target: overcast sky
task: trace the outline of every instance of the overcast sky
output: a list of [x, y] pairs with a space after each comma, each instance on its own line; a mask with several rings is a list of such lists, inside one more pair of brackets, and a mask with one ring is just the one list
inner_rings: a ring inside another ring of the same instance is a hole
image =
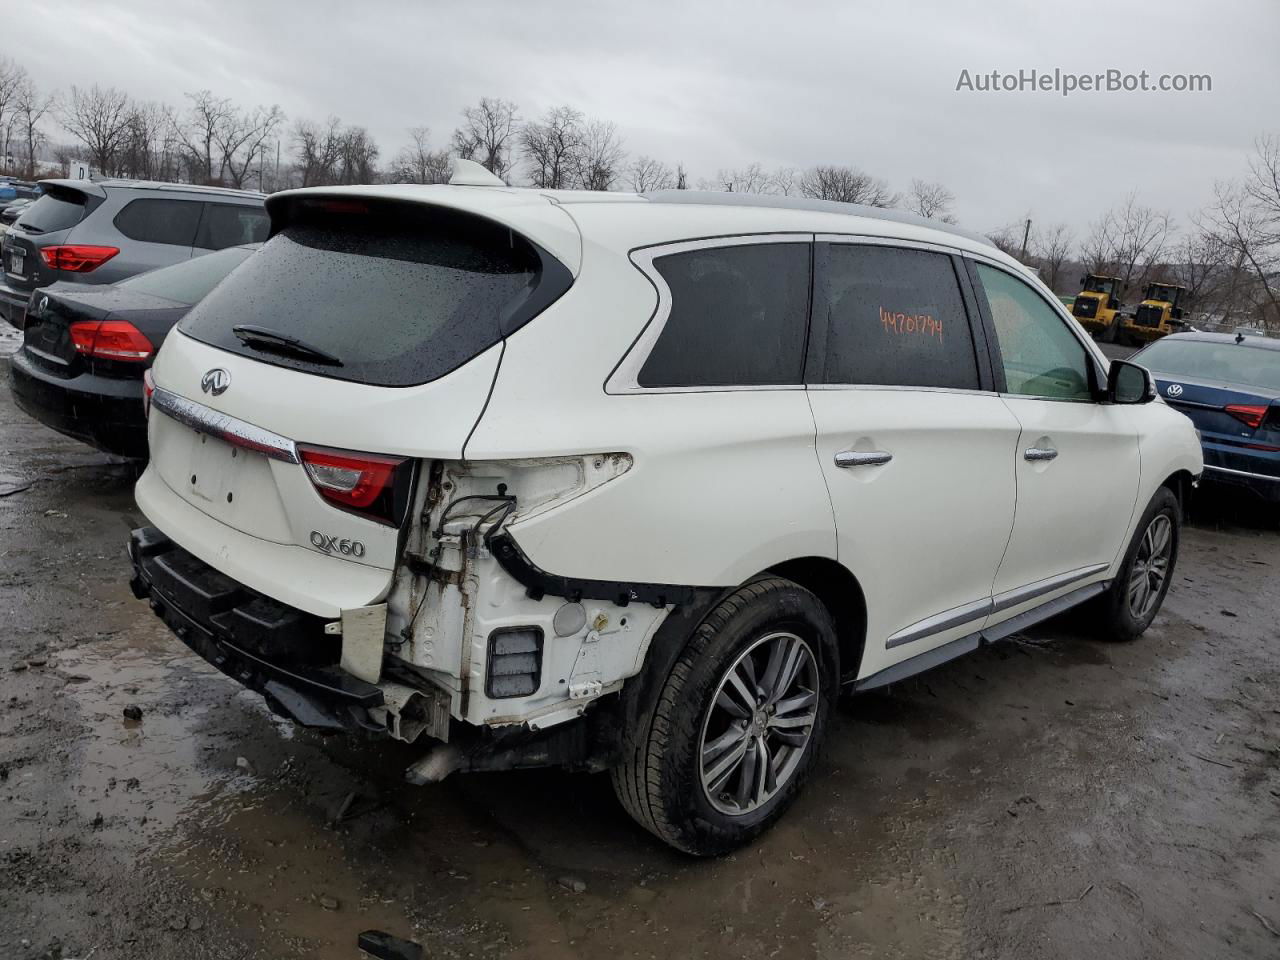
[[[7, 18], [0, 46], [47, 89], [101, 83], [143, 98], [182, 104], [184, 92], [207, 88], [245, 105], [278, 103], [291, 119], [337, 116], [370, 129], [388, 160], [405, 141], [407, 127], [429, 125], [437, 144], [445, 145], [462, 107], [485, 95], [515, 100], [526, 118], [562, 102], [617, 123], [629, 151], [685, 163], [693, 182], [756, 160], [768, 166], [855, 165], [904, 189], [913, 177], [944, 182], [954, 193], [960, 223], [984, 232], [1032, 214], [1038, 223], [1068, 222], [1082, 234], [1096, 214], [1135, 189], [1145, 203], [1172, 211], [1179, 222], [1208, 199], [1214, 179], [1238, 175], [1258, 133], [1280, 131], [1280, 1], [1216, 0], [1017, 2], [1010, 0], [900, 2], [647, 0], [623, 3], [557, 0], [421, 2], [298, 0], [95, 0], [61, 3], [42, 12]], [[1211, 93], [957, 92], [961, 72], [1036, 70], [1088, 74], [1108, 70], [1212, 75]]]

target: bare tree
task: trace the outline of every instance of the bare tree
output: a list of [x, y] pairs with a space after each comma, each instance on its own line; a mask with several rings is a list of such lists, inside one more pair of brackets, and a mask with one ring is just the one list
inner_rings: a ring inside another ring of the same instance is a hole
[[688, 177], [683, 162], [677, 164], [675, 176], [675, 189], [680, 190], [684, 190], [688, 189]]
[[189, 175], [193, 182], [205, 184], [221, 184], [223, 179], [223, 164], [218, 147], [218, 133], [235, 109], [229, 100], [214, 96], [210, 90], [202, 90], [185, 96], [192, 102], [180, 126], [181, 135], [188, 154]]
[[61, 124], [86, 147], [91, 164], [100, 172], [106, 174], [114, 171], [116, 157], [127, 134], [130, 114], [128, 96], [114, 88], [102, 88], [95, 84], [90, 88], [84, 89], [72, 85], [69, 98], [63, 103]]
[[670, 167], [663, 163], [646, 155], [641, 155], [632, 162], [628, 169], [628, 180], [632, 189], [638, 193], [661, 190], [667, 190], [676, 187], [677, 179]]
[[303, 120], [297, 122], [292, 133], [294, 148], [297, 154], [298, 173], [303, 187], [331, 184], [337, 182], [337, 169], [343, 150], [341, 124], [338, 118], [330, 116], [322, 126]]
[[25, 68], [7, 57], [0, 57], [0, 168], [6, 164], [6, 159], [11, 155], [10, 132], [13, 126], [13, 105], [20, 89], [24, 84], [29, 82]]
[[1040, 270], [1042, 278], [1051, 289], [1058, 293], [1058, 284], [1062, 276], [1063, 269], [1074, 247], [1074, 233], [1066, 224], [1060, 223], [1046, 229], [1038, 231], [1032, 237], [1030, 248]]
[[40, 125], [45, 116], [51, 111], [55, 103], [53, 95], [41, 94], [29, 77], [24, 76], [13, 96], [13, 104], [12, 111], [25, 148], [24, 155], [25, 162], [24, 173], [27, 179], [34, 179], [36, 172], [38, 150], [47, 140], [45, 133], [40, 129]]
[[531, 183], [535, 187], [547, 189], [563, 189], [574, 185], [581, 162], [581, 155], [585, 147], [584, 117], [580, 111], [566, 105], [549, 109], [540, 120], [525, 123], [519, 134], [519, 144]]
[[1172, 230], [1172, 220], [1168, 212], [1155, 210], [1138, 203], [1136, 193], [1131, 193], [1122, 204], [1105, 212], [1091, 227], [1083, 250], [1085, 262], [1090, 271], [1113, 274], [1121, 279], [1124, 288], [1141, 288], [1150, 271], [1160, 260]]
[[904, 205], [909, 211], [923, 218], [940, 220], [945, 223], [955, 223], [955, 218], [950, 211], [954, 201], [954, 195], [942, 184], [913, 178]]
[[1277, 273], [1280, 269], [1280, 247], [1274, 229], [1274, 221], [1267, 206], [1255, 197], [1255, 191], [1265, 188], [1266, 180], [1255, 175], [1244, 183], [1228, 182], [1215, 184], [1215, 200], [1204, 214], [1204, 221], [1234, 259], [1234, 265], [1224, 295], [1224, 313], [1228, 318], [1234, 310], [1243, 309], [1272, 324], [1280, 324], [1280, 291], [1277, 287]]
[[451, 162], [448, 152], [442, 149], [434, 150], [430, 148], [430, 130], [426, 127], [416, 127], [409, 130], [411, 142], [399, 152], [392, 163], [391, 174], [394, 179], [400, 182], [427, 184], [447, 183], [451, 175]]
[[479, 162], [497, 176], [506, 179], [511, 166], [511, 149], [514, 143], [518, 121], [516, 105], [509, 101], [485, 97], [476, 105], [463, 109], [463, 123], [453, 134], [453, 147], [460, 157]]
[[255, 162], [259, 161], [269, 141], [274, 140], [284, 119], [283, 113], [276, 104], [269, 107], [259, 106], [250, 111], [242, 111], [234, 106], [229, 108], [214, 129], [214, 140], [221, 158], [221, 166], [233, 187], [242, 188]]
[[772, 192], [784, 196], [793, 196], [799, 191], [800, 175], [794, 167], [780, 167], [773, 172], [772, 179]]
[[758, 162], [753, 162], [740, 169], [733, 170], [719, 169], [714, 182], [703, 182], [699, 185], [704, 189], [716, 189], [728, 192], [760, 194], [768, 194], [774, 192], [772, 175]]
[[626, 157], [622, 141], [617, 132], [616, 125], [610, 121], [592, 120], [585, 124], [581, 145], [576, 157], [575, 185], [581, 189], [605, 191], [611, 189], [621, 176]]
[[851, 203], [884, 208], [896, 206], [899, 199], [889, 188], [885, 181], [848, 166], [821, 165], [808, 169], [800, 178], [800, 192], [805, 197]]
[[184, 149], [178, 130], [178, 120], [172, 108], [166, 104], [134, 102], [130, 107], [125, 136], [121, 145], [117, 162], [117, 170], [127, 176], [145, 179], [171, 180], [177, 177], [181, 153]]
[[352, 125], [344, 130], [340, 139], [338, 182], [342, 184], [367, 184], [377, 182], [378, 178], [376, 163], [379, 153], [379, 149], [366, 128]]

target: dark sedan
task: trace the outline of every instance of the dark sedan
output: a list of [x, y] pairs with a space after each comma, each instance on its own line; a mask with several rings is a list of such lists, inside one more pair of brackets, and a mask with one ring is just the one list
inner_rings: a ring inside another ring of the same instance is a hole
[[1148, 368], [1155, 378], [1159, 392], [1171, 406], [1186, 414], [1200, 431], [1204, 456], [1204, 481], [1249, 489], [1269, 503], [1280, 507], [1280, 340], [1251, 335], [1192, 332], [1167, 336], [1134, 355], [1131, 360]]
[[249, 245], [230, 248], [108, 285], [90, 286], [62, 282], [33, 292], [23, 320], [24, 346], [11, 360], [11, 386], [16, 403], [26, 413], [50, 427], [107, 452], [134, 458], [147, 457], [146, 421], [143, 402], [144, 376], [167, 333], [196, 303], [261, 245]]

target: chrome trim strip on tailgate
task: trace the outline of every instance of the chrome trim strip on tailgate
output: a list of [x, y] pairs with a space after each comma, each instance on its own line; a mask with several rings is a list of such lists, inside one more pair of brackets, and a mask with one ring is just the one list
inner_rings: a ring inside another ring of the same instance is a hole
[[260, 453], [270, 458], [293, 464], [301, 463], [293, 440], [292, 440], [157, 387], [151, 397], [151, 407], [198, 432], [220, 439], [232, 445]]

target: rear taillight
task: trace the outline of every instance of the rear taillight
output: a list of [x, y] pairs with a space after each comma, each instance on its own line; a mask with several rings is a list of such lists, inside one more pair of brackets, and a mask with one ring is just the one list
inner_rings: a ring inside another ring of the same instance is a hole
[[74, 245], [56, 245], [45, 247], [40, 250], [41, 256], [49, 267], [58, 270], [79, 273], [91, 272], [118, 254], [119, 248], [107, 246], [72, 244]]
[[147, 369], [144, 373], [143, 378], [143, 387], [144, 417], [149, 419], [151, 403], [155, 388], [154, 378], [151, 370]]
[[327, 500], [344, 509], [390, 525], [398, 524], [400, 512], [397, 495], [397, 482], [409, 468], [409, 462], [404, 458], [298, 445], [298, 450], [306, 470], [318, 493]]
[[137, 328], [127, 321], [109, 321], [86, 321], [71, 323], [69, 330], [70, 339], [77, 352], [90, 358], [132, 362], [144, 362], [152, 357], [155, 347]]
[[1263, 405], [1228, 405], [1224, 408], [1226, 413], [1253, 429], [1259, 428], [1269, 408]]

